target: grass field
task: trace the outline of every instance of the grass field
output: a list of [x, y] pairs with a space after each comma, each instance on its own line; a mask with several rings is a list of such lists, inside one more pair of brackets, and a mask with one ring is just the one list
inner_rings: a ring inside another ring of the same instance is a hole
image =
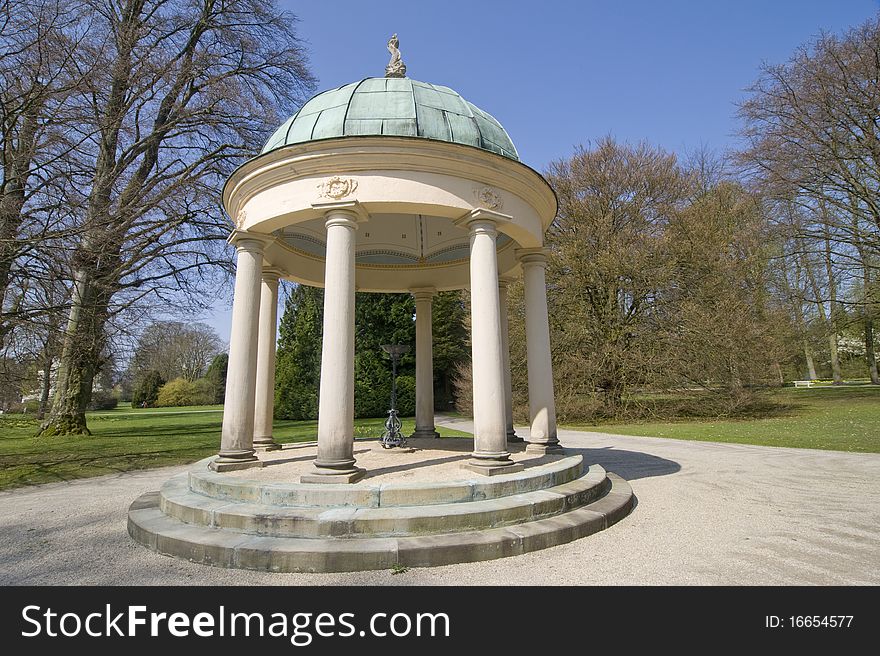
[[687, 440], [710, 441], [859, 452], [880, 452], [880, 387], [872, 386], [833, 387], [832, 386], [800, 389], [786, 388], [777, 393], [777, 401], [785, 406], [778, 415], [769, 418], [736, 420], [710, 420], [636, 423], [628, 424], [574, 425], [568, 427], [628, 435], [660, 437]]
[[[216, 453], [219, 448], [222, 406], [150, 409], [134, 409], [121, 405], [117, 410], [88, 413], [88, 423], [93, 436], [34, 438], [37, 427], [36, 420], [18, 415], [0, 416], [0, 489], [80, 478], [192, 462]], [[307, 441], [316, 439], [317, 422], [313, 421], [275, 421], [274, 438], [283, 443]], [[355, 437], [380, 437], [384, 429], [382, 419], [356, 420]], [[414, 428], [414, 419], [403, 420], [403, 433], [411, 433]], [[440, 427], [438, 431], [444, 436], [462, 436], [466, 434]]]
[[[93, 435], [89, 437], [34, 438], [38, 423], [33, 419], [14, 415], [0, 416], [0, 489], [192, 462], [218, 452], [223, 407], [213, 406], [184, 408], [138, 409], [122, 406], [117, 410], [89, 413], [88, 420]], [[860, 452], [880, 452], [880, 388], [868, 386], [783, 389], [776, 398], [784, 410], [770, 418], [735, 420], [709, 420], [620, 424], [572, 425], [568, 427], [621, 434], [704, 441], [711, 441]], [[316, 421], [275, 421], [274, 432], [276, 440], [283, 443], [315, 440]], [[356, 420], [355, 433], [357, 437], [379, 437], [383, 430], [381, 419]], [[412, 432], [415, 424], [411, 418], [402, 420], [404, 433]], [[439, 427], [443, 436], [462, 436], [466, 434]]]

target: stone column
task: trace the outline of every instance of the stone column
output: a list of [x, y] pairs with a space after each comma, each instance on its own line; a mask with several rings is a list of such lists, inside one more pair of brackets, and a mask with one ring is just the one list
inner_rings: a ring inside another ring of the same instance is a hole
[[217, 472], [262, 466], [253, 449], [258, 327], [263, 250], [265, 241], [263, 236], [235, 230], [229, 240], [237, 249], [237, 261], [234, 291], [228, 368], [221, 438], [221, 448], [218, 456], [209, 466]]
[[506, 473], [522, 469], [522, 465], [511, 462], [507, 446], [507, 440], [500, 307], [497, 260], [497, 219], [495, 213], [476, 209], [462, 221], [470, 229], [470, 265], [474, 438], [475, 448], [467, 468], [486, 475]]
[[524, 284], [529, 400], [531, 425], [527, 451], [541, 453], [563, 451], [558, 442], [555, 409], [545, 275], [547, 257], [545, 249], [541, 248], [518, 249], [517, 254], [524, 270]]
[[433, 288], [418, 288], [410, 290], [415, 300], [416, 310], [416, 423], [415, 430], [411, 436], [415, 438], [425, 437], [438, 438], [440, 434], [435, 430], [434, 415], [433, 362], [432, 321], [432, 299], [437, 290]]
[[318, 444], [314, 472], [301, 476], [301, 483], [351, 483], [361, 479], [366, 471], [356, 467], [353, 452], [354, 408], [355, 233], [359, 215], [355, 211], [347, 209], [328, 209], [325, 214], [327, 235], [326, 246], [323, 333], [318, 420]]
[[507, 443], [520, 443], [524, 441], [522, 437], [516, 436], [513, 421], [512, 387], [509, 346], [508, 290], [510, 280], [505, 278], [499, 278], [499, 291], [502, 345], [505, 403], [506, 427]]
[[259, 320], [259, 339], [257, 353], [255, 408], [254, 449], [262, 451], [280, 450], [280, 445], [274, 441], [273, 430], [276, 344], [278, 294], [280, 271], [264, 267], [262, 274]]

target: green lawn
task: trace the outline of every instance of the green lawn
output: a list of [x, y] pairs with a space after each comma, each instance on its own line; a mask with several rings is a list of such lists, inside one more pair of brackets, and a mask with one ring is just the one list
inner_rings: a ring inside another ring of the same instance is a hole
[[[0, 416], [0, 489], [192, 462], [218, 452], [223, 407], [213, 406], [181, 408], [135, 409], [122, 405], [117, 410], [88, 413], [88, 423], [93, 436], [34, 438], [38, 423], [33, 419], [15, 415]], [[313, 421], [275, 421], [273, 432], [276, 440], [283, 443], [307, 441], [316, 439], [317, 422]], [[355, 437], [380, 437], [384, 429], [382, 418], [355, 421]], [[412, 433], [414, 420], [406, 417], [403, 421], [404, 434]], [[442, 436], [465, 436], [461, 432], [439, 427]]]
[[[112, 411], [88, 413], [92, 437], [35, 438], [36, 420], [18, 415], [0, 416], [0, 489], [192, 462], [215, 453], [218, 449], [222, 410], [219, 406], [153, 409], [135, 409], [125, 406]], [[735, 420], [702, 420], [625, 424], [578, 425], [570, 427], [612, 433], [682, 439], [863, 452], [880, 452], [880, 388], [868, 386], [781, 390], [777, 400], [785, 406], [785, 411], [771, 418]], [[314, 440], [316, 436], [316, 421], [275, 421], [274, 433], [277, 440], [284, 443]], [[383, 431], [381, 418], [356, 421], [356, 437], [379, 437]], [[403, 420], [403, 431], [408, 434], [415, 427], [412, 418]], [[465, 436], [460, 432], [440, 427], [443, 436]]]
[[569, 427], [618, 434], [704, 441], [710, 441], [859, 452], [880, 452], [880, 386], [829, 387], [805, 389], [785, 388], [778, 393], [777, 400], [788, 407], [777, 416], [760, 419], [726, 420], [694, 420], [675, 422], [651, 422], [624, 424], [578, 425]]

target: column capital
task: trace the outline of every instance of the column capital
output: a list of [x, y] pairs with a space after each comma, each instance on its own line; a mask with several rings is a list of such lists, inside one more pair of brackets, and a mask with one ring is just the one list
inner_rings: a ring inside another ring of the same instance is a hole
[[262, 253], [266, 245], [271, 244], [274, 240], [274, 236], [256, 233], [243, 230], [236, 229], [232, 231], [227, 239], [227, 243], [231, 244], [239, 251], [252, 251]]
[[499, 288], [501, 290], [506, 290], [512, 282], [514, 282], [515, 278], [508, 276], [500, 276], [498, 280]]
[[277, 282], [278, 280], [286, 275], [286, 272], [278, 268], [269, 266], [264, 266], [262, 270], [262, 280], [269, 282]]
[[476, 208], [458, 219], [454, 220], [455, 224], [461, 227], [467, 227], [473, 232], [479, 230], [481, 226], [484, 229], [490, 226], [494, 230], [499, 225], [511, 222], [514, 217], [491, 210], [483, 208]]
[[410, 288], [409, 292], [413, 297], [417, 301], [431, 300], [436, 293], [436, 288], [432, 287], [420, 287], [418, 288]]
[[530, 265], [534, 264], [542, 266], [546, 266], [550, 250], [545, 247], [537, 247], [535, 248], [523, 248], [515, 250], [515, 254], [520, 263], [524, 265]]
[[358, 223], [366, 222], [369, 218], [369, 214], [365, 208], [356, 200], [349, 201], [339, 201], [312, 203], [312, 208], [321, 212], [325, 218], [327, 227], [334, 224], [344, 224], [346, 220], [351, 223], [352, 227], [356, 228]]

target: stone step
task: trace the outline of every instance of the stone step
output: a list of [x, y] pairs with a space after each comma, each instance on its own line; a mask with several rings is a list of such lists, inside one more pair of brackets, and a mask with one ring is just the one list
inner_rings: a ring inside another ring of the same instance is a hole
[[547, 489], [472, 502], [372, 508], [355, 507], [337, 508], [273, 506], [262, 504], [239, 503], [205, 497], [190, 491], [184, 478], [176, 477], [163, 484], [160, 495], [160, 509], [169, 516], [191, 524], [216, 527], [255, 535], [310, 538], [371, 536], [380, 537], [437, 534], [504, 526], [559, 514], [591, 502], [605, 493], [610, 485], [604, 469], [596, 464], [578, 479]]
[[445, 503], [464, 503], [525, 493], [558, 486], [576, 479], [582, 475], [584, 467], [582, 455], [573, 455], [541, 465], [532, 466], [524, 471], [491, 477], [484, 480], [475, 479], [424, 483], [371, 483], [368, 479], [355, 484], [328, 484], [274, 483], [228, 475], [209, 470], [208, 465], [213, 457], [197, 462], [186, 475], [190, 490], [204, 496], [229, 501], [293, 507], [349, 507], [368, 508], [427, 505]]
[[421, 567], [486, 560], [516, 555], [569, 542], [607, 528], [629, 514], [633, 506], [633, 495], [629, 483], [609, 472], [610, 490], [601, 498], [562, 514], [506, 527], [444, 534], [410, 537], [290, 538], [250, 535], [225, 529], [188, 524], [163, 513], [159, 507], [160, 494], [156, 492], [143, 495], [132, 504], [129, 511], [128, 530], [134, 540], [159, 553], [215, 566], [284, 572], [337, 572], [392, 568], [396, 566]]

